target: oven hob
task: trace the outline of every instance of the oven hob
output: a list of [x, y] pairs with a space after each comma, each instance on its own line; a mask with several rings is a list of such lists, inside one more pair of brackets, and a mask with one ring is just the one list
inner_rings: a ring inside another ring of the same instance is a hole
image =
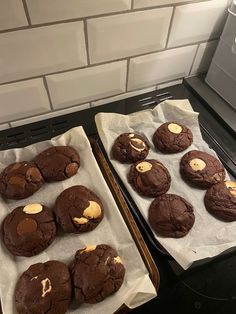
[[[236, 314], [236, 250], [217, 257], [204, 264], [193, 267], [186, 271], [183, 271], [174, 260], [153, 242], [147, 229], [141, 218], [135, 214], [135, 208], [128, 198], [127, 194], [122, 190], [126, 199], [147, 244], [159, 269], [161, 282], [158, 297], [152, 300], [146, 304], [134, 310], [133, 313], [160, 313], [171, 314], [175, 313], [188, 314], [192, 313], [211, 314], [232, 314]], [[204, 140], [215, 150], [232, 177], [236, 178], [236, 152], [235, 133], [231, 128], [226, 126], [222, 121], [202, 99], [192, 87], [188, 88], [189, 85], [187, 80], [182, 84], [169, 87], [165, 89], [151, 92], [98, 107], [91, 108], [83, 111], [49, 119], [7, 130], [0, 131], [0, 150], [29, 145], [36, 142], [49, 139], [66, 131], [71, 128], [82, 124], [88, 136], [95, 135], [96, 131], [94, 120], [95, 114], [99, 112], [115, 112], [125, 114], [154, 107], [156, 105], [163, 100], [168, 99], [182, 99], [189, 98], [194, 110], [200, 113], [199, 120], [202, 133]]]

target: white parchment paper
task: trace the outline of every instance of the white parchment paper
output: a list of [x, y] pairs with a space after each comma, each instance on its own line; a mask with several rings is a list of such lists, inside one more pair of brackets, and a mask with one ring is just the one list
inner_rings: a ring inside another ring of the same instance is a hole
[[[131, 186], [128, 182], [127, 175], [129, 171], [130, 165], [126, 164], [122, 164], [113, 159], [110, 152], [115, 139], [121, 134], [125, 132], [136, 132], [146, 137], [150, 145], [150, 151], [147, 159], [156, 159], [160, 161], [167, 167], [170, 172], [172, 180], [170, 190], [166, 193], [173, 193], [182, 196], [194, 206], [195, 219], [195, 223], [193, 227], [185, 237], [179, 239], [159, 237], [154, 233], [156, 238], [161, 244], [175, 259], [186, 270], [194, 262], [206, 258], [215, 256], [232, 247], [236, 246], [236, 222], [223, 222], [210, 215], [206, 210], [203, 202], [205, 191], [191, 187], [186, 183], [182, 179], [179, 172], [179, 163], [182, 156], [188, 151], [196, 149], [204, 151], [216, 156], [215, 152], [208, 147], [207, 143], [203, 141], [198, 122], [198, 113], [193, 112], [191, 105], [188, 100], [166, 100], [153, 109], [138, 112], [128, 115], [124, 115], [112, 113], [98, 113], [95, 118], [98, 131], [100, 137], [113, 166], [125, 185], [146, 221], [148, 222], [148, 209], [153, 199], [140, 196]], [[151, 138], [156, 130], [163, 122], [173, 121], [184, 124], [192, 130], [194, 138], [193, 143], [188, 149], [183, 152], [175, 154], [163, 154], [155, 149]]]
[[47, 206], [52, 207], [57, 196], [65, 189], [71, 186], [80, 184], [84, 185], [95, 192], [101, 199], [104, 205], [104, 209], [105, 215], [103, 220], [96, 229], [90, 232], [79, 235], [73, 234], [64, 234], [57, 237], [50, 247], [40, 254], [34, 257], [13, 257], [1, 242], [0, 247], [0, 289], [1, 301], [4, 314], [16, 314], [14, 303], [14, 291], [16, 282], [21, 273], [31, 265], [38, 262], [44, 262], [55, 259], [66, 263], [70, 262], [77, 250], [89, 244], [100, 244], [102, 243], [110, 245], [117, 250], [122, 259], [126, 269], [126, 273], [124, 283], [119, 291], [115, 294], [102, 302], [95, 305], [83, 305], [78, 309], [70, 309], [67, 313], [79, 313], [83, 314], [102, 313], [110, 314], [116, 310], [124, 303], [131, 308], [136, 307], [146, 302], [156, 296], [156, 291], [149, 277], [148, 272], [133, 240], [101, 173], [91, 150], [90, 144], [82, 127], [77, 127], [51, 140], [42, 142], [20, 149], [13, 149], [0, 152], [0, 171], [13, 162], [33, 159], [38, 153], [53, 145], [69, 145], [75, 148], [79, 152], [81, 159], [81, 165], [77, 174], [69, 179], [61, 182], [46, 184], [37, 192], [32, 196], [26, 199], [18, 201], [10, 201], [6, 202], [0, 199], [0, 224], [8, 212], [19, 206], [29, 203], [42, 203]]

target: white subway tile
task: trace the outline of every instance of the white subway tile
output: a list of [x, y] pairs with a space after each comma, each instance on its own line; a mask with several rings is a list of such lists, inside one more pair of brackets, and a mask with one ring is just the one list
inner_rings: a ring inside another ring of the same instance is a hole
[[96, 63], [108, 60], [112, 60], [162, 49], [165, 47], [170, 20], [172, 12], [172, 8], [165, 8], [149, 10], [138, 12], [129, 13], [106, 17], [90, 19], [88, 21], [88, 36], [90, 57], [91, 63]]
[[175, 4], [183, 2], [191, 2], [195, 0], [134, 0], [134, 8], [140, 8], [156, 6], [167, 5], [171, 4]]
[[0, 35], [0, 82], [6, 82], [24, 78], [36, 76], [47, 73], [83, 66], [87, 64], [85, 46], [83, 22], [73, 22], [75, 23], [59, 24], [52, 26], [42, 27], [5, 33]]
[[124, 61], [107, 64], [69, 72], [47, 76], [47, 81], [54, 109], [67, 107], [92, 100], [102, 98], [121, 93], [125, 91], [126, 77], [126, 68], [127, 62]]
[[197, 45], [173, 49], [172, 49], [157, 53], [139, 57], [130, 60], [129, 76], [128, 83], [128, 90], [132, 90], [147, 86], [152, 86], [152, 85], [185, 77], [189, 74], [191, 66], [193, 62], [194, 57], [196, 53]]
[[180, 80], [176, 80], [165, 83], [159, 84], [157, 87], [158, 90], [161, 89], [167, 88], [175, 85], [182, 84], [183, 80], [184, 79], [178, 79]]
[[32, 117], [20, 120], [14, 121], [10, 123], [12, 127], [16, 127], [31, 123], [39, 121], [48, 119], [59, 116], [64, 115], [75, 112], [87, 109], [91, 106], [90, 105], [89, 103], [73, 107], [66, 109], [55, 111], [53, 111], [49, 113]]
[[220, 36], [225, 20], [227, 14], [227, 10], [228, 0], [211, 0], [211, 1], [189, 4], [184, 5], [176, 7], [176, 9], [173, 21], [169, 40], [168, 47], [173, 47], [205, 40], [206, 41], [212, 38], [216, 38]]
[[32, 79], [34, 80], [29, 80], [0, 86], [0, 111], [1, 113], [0, 118], [0, 122], [8, 122], [12, 120], [46, 112], [50, 110], [50, 106], [46, 90], [42, 79]]
[[200, 72], [205, 72], [207, 71], [209, 67], [215, 51], [218, 43], [218, 40], [217, 40], [206, 43], [204, 43], [200, 44], [194, 63], [191, 72], [191, 74], [202, 73]]
[[25, 26], [29, 25], [28, 24], [23, 5], [22, 0], [0, 0], [0, 30], [9, 29]]
[[126, 10], [129, 10], [131, 7], [131, 0], [81, 0], [26, 0], [27, 2], [29, 12], [32, 23], [36, 24], [48, 22], [57, 21], [76, 18], [101, 14]]
[[95, 101], [91, 103], [91, 107], [101, 106], [102, 105], [113, 102], [125, 99], [131, 97], [132, 97], [143, 94], [156, 90], [156, 86], [155, 86], [139, 90], [134, 92], [130, 92], [119, 95], [96, 101]]

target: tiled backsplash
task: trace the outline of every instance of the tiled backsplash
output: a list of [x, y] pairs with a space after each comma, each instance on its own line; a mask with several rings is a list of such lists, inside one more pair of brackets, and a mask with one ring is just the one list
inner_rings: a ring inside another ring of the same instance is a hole
[[230, 0], [102, 0], [0, 0], [0, 130], [12, 126], [17, 126], [99, 105], [162, 87], [186, 76], [207, 70], [223, 27]]

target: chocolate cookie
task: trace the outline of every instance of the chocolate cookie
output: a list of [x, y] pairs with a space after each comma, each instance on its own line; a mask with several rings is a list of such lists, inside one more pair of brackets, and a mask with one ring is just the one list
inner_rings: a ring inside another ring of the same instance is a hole
[[207, 191], [204, 199], [205, 205], [208, 211], [217, 218], [221, 219], [225, 221], [236, 221], [236, 182], [230, 181], [224, 181], [226, 182], [221, 182], [210, 187]]
[[150, 159], [141, 161], [134, 163], [136, 164], [131, 165], [130, 170], [128, 175], [128, 179], [131, 184], [138, 193], [145, 196], [151, 197], [155, 197], [163, 194], [167, 192], [170, 187], [171, 179], [169, 172], [163, 164], [156, 160]]
[[103, 206], [101, 201], [97, 195], [93, 192], [87, 188], [81, 185], [76, 185], [78, 186], [73, 186], [63, 191], [57, 198], [54, 206], [54, 210], [56, 215], [57, 221], [61, 226], [65, 233], [80, 233], [92, 230], [96, 228], [103, 218], [104, 214]]
[[56, 226], [53, 215], [52, 211], [45, 206], [40, 204], [30, 204], [18, 207], [6, 216], [2, 223], [1, 230], [3, 241], [6, 247], [13, 255], [26, 256], [32, 256], [38, 254], [48, 247], [52, 243], [55, 238], [56, 234]]
[[72, 147], [66, 146], [54, 146], [45, 150], [38, 155], [34, 160], [41, 172], [46, 182], [61, 181], [71, 177], [76, 174], [80, 166], [80, 158], [78, 153]]
[[149, 214], [148, 219], [151, 226], [157, 234], [166, 237], [178, 238], [183, 237], [187, 234], [194, 224], [195, 218], [192, 205], [183, 198], [177, 195], [171, 194], [166, 194], [156, 198], [151, 204], [149, 210]]
[[71, 266], [72, 281], [74, 286], [75, 296], [79, 304], [86, 303], [96, 303], [104, 300], [105, 298], [119, 290], [124, 280], [125, 270], [121, 259], [115, 250], [109, 246], [104, 244], [94, 246], [89, 246], [84, 249], [76, 251], [75, 258]]
[[49, 261], [45, 263], [38, 263], [31, 266], [20, 276], [15, 289], [15, 303], [18, 314], [65, 314], [69, 306], [72, 295], [72, 288], [70, 274], [66, 265], [58, 261]]
[[148, 154], [149, 150], [149, 146], [146, 140], [141, 136], [137, 134], [133, 133], [124, 133], [119, 136], [115, 141], [112, 148], [112, 154], [113, 158], [121, 162], [122, 163], [130, 163], [135, 162], [139, 160], [145, 159]]
[[193, 140], [193, 136], [191, 130], [185, 126], [179, 123], [175, 122], [169, 122], [162, 124], [156, 131], [153, 136], [153, 141], [156, 148], [160, 151], [164, 153], [176, 153], [184, 151], [187, 148], [192, 144]]
[[213, 156], [201, 151], [193, 150], [184, 155], [181, 160], [180, 165], [180, 171], [183, 177], [189, 182], [194, 185], [198, 187], [204, 188], [208, 188], [216, 183], [224, 181], [225, 177], [225, 171], [223, 166], [218, 159]]
[[42, 176], [39, 170], [34, 163], [25, 161], [17, 162], [10, 165], [4, 169], [0, 176], [0, 192], [3, 197], [10, 199], [21, 199], [26, 198], [30, 196], [35, 192], [42, 186], [44, 181]]

